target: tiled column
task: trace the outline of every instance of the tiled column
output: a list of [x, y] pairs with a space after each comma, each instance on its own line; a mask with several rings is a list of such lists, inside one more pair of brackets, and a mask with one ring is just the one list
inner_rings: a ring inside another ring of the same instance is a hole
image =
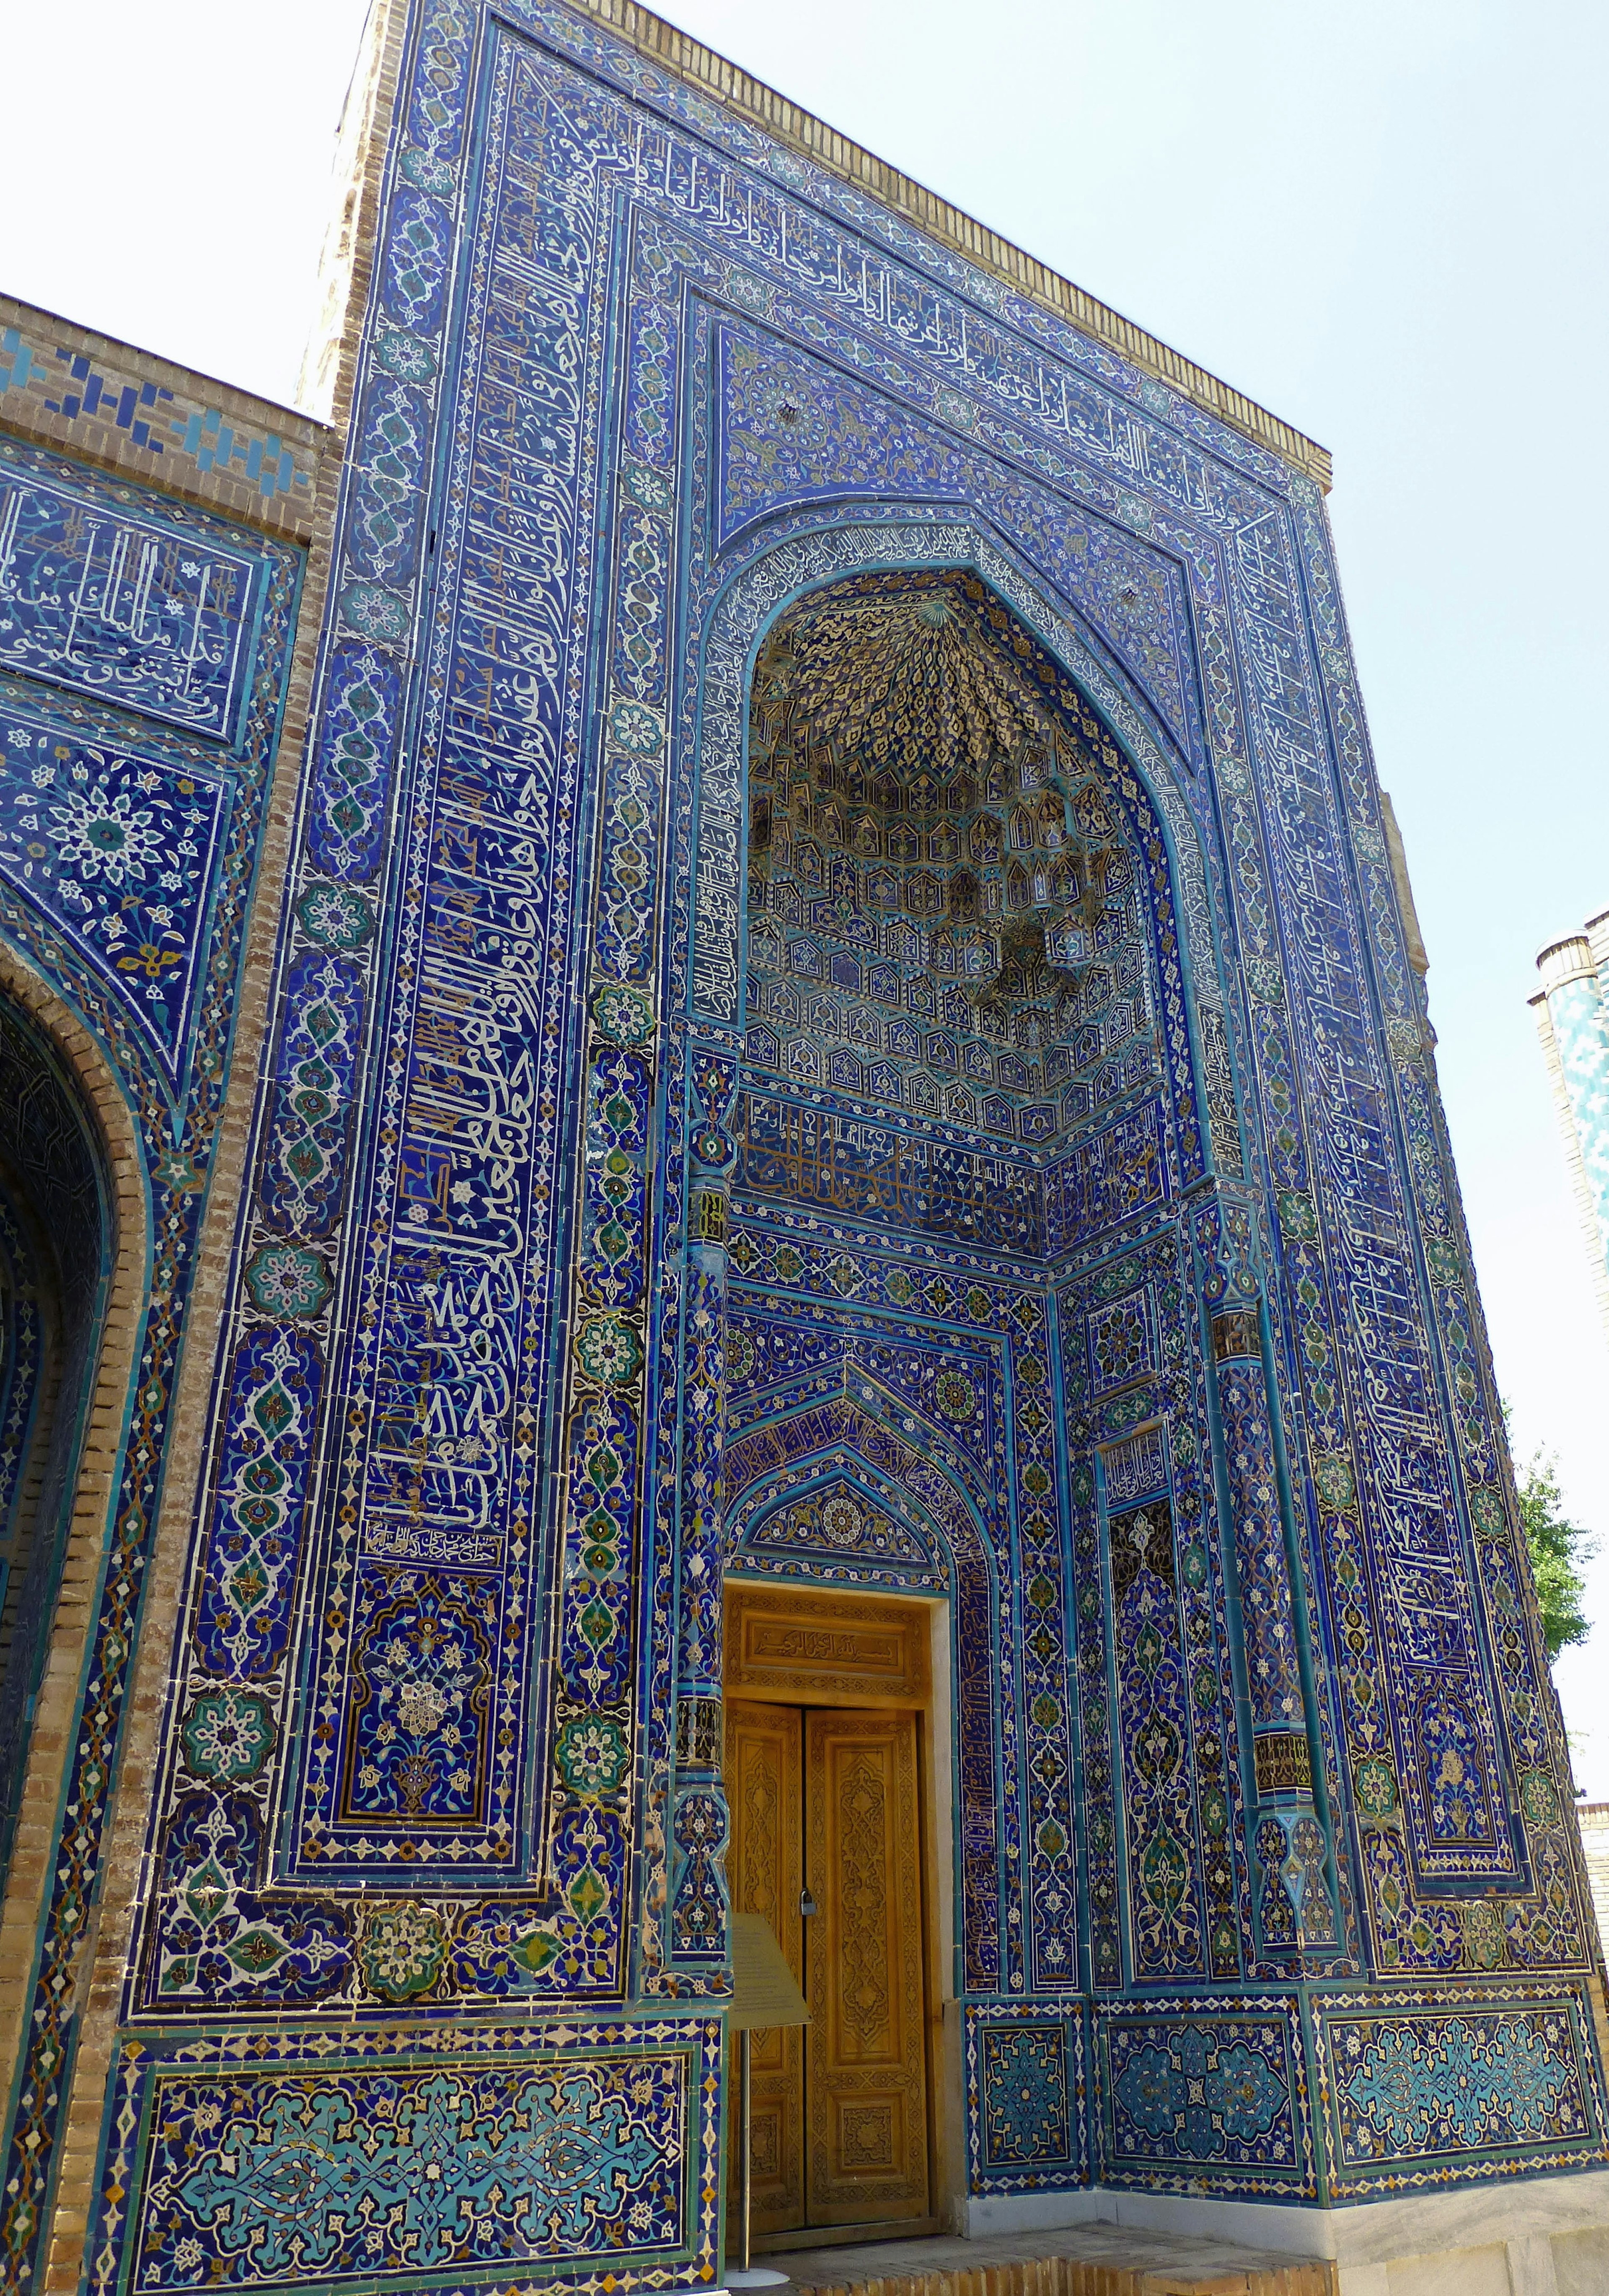
[[736, 1080], [735, 1063], [723, 1054], [695, 1052], [691, 1060], [684, 1306], [682, 1330], [681, 1509], [674, 1801], [672, 1825], [674, 1871], [671, 1910], [671, 1950], [676, 1961], [723, 1963], [726, 1951], [726, 1894], [723, 1868], [729, 1816], [721, 1776], [723, 1522], [722, 1460], [724, 1418], [724, 1334], [728, 1263], [726, 1209], [735, 1147], [727, 1127]]
[[1334, 1948], [1337, 1931], [1328, 1873], [1328, 1846], [1313, 1804], [1311, 1751], [1303, 1686], [1298, 1621], [1281, 1502], [1270, 1395], [1262, 1345], [1261, 1313], [1256, 1302], [1244, 1301], [1220, 1308], [1211, 1317], [1212, 1356], [1237, 1578], [1256, 1800], [1252, 1838], [1257, 1869], [1257, 1916], [1264, 1950]]

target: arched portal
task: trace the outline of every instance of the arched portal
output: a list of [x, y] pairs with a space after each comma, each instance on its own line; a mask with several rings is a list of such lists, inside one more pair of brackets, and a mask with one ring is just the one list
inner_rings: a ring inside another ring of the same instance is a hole
[[[766, 1382], [767, 1317], [746, 1286], [736, 1286], [729, 1311], [729, 1350], [740, 1372], [731, 1390], [724, 1465], [731, 1537], [729, 1575], [892, 1594], [943, 1593], [950, 1599], [950, 1683], [955, 1702], [976, 1720], [954, 1746], [952, 1780], [960, 1850], [951, 1868], [965, 1986], [987, 1992], [1000, 1983], [1001, 1966], [1001, 1749], [986, 1720], [1001, 1699], [1013, 1703], [1015, 1654], [1001, 1635], [1009, 1615], [1010, 1552], [993, 1477], [952, 1437], [943, 1419], [919, 1411], [915, 1363], [907, 1351], [888, 1349], [874, 1319], [813, 1320], [802, 1301], [791, 1322], [796, 1351], [838, 1352], [835, 1393], [823, 1394], [820, 1375]], [[951, 1406], [980, 1397], [957, 1351], [941, 1377]], [[923, 1555], [914, 1571], [904, 1558]]]
[[16, 1005], [0, 999], [0, 1860], [8, 1860], [26, 1772], [29, 1738], [56, 1608], [110, 1270], [110, 1228], [95, 1132], [75, 1086], [46, 1039]]

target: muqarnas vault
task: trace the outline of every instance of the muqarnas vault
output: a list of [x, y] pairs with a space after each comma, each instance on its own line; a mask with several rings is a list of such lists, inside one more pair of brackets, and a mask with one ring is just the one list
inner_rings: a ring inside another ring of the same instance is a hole
[[[724, 2271], [730, 1911], [765, 1913], [813, 2000], [813, 2025], [757, 2049], [755, 2221], [768, 2236], [1052, 2221], [1093, 2191], [1327, 2208], [1421, 2188], [1604, 2165], [1597, 1948], [1393, 847], [1366, 740], [1325, 519], [1323, 451], [649, 19], [538, 1], [416, 0], [382, 12], [351, 114], [354, 196], [333, 258], [344, 465], [313, 565], [323, 607], [306, 750], [282, 774], [294, 817], [257, 877], [257, 930], [273, 976], [257, 1089], [233, 1086], [241, 1151], [213, 1183], [202, 1251], [222, 1311], [187, 1357], [177, 1414], [197, 1453], [163, 1514], [138, 1644], [150, 1726], [106, 1820], [136, 1566], [113, 1544], [63, 1795], [79, 1885], [45, 1905], [12, 2138], [4, 2237], [22, 2276], [44, 2233], [95, 2290], [713, 2287]], [[134, 1554], [168, 1437], [134, 1426], [110, 1520]], [[137, 1152], [194, 1218], [205, 1173], [151, 1123]], [[8, 903], [45, 898], [5, 851]]]

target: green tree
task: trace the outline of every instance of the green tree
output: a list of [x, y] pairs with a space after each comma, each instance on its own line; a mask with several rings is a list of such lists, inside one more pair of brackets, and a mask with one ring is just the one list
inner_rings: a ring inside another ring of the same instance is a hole
[[1581, 1567], [1597, 1552], [1597, 1542], [1587, 1529], [1568, 1521], [1564, 1511], [1555, 1456], [1537, 1448], [1518, 1482], [1519, 1504], [1536, 1587], [1548, 1660], [1553, 1660], [1564, 1647], [1585, 1640], [1591, 1626], [1581, 1607], [1586, 1587]]

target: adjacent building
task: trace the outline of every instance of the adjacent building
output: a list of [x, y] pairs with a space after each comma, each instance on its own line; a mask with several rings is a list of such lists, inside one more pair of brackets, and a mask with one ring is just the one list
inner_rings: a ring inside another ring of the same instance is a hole
[[1609, 1339], [1609, 1013], [1605, 1009], [1604, 980], [1609, 977], [1609, 910], [1589, 919], [1582, 931], [1544, 947], [1536, 961], [1543, 988], [1531, 999], [1550, 1078], [1599, 1308]]

